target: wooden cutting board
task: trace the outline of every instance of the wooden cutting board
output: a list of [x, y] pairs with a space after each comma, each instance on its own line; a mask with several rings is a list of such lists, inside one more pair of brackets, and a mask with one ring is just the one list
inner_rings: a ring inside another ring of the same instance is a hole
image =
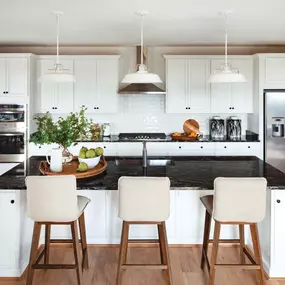
[[196, 120], [190, 119], [189, 119], [184, 122], [183, 127], [184, 132], [188, 135], [192, 132], [195, 132], [196, 134], [200, 134], [199, 125], [199, 124]]

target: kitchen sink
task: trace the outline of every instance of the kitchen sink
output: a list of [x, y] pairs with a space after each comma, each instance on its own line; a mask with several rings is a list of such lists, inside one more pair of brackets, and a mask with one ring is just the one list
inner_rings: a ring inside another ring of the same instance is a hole
[[[171, 166], [175, 165], [174, 161], [169, 159], [148, 159], [147, 161], [147, 165], [150, 167], [156, 167], [154, 166], [161, 167]], [[142, 159], [116, 159], [115, 161], [115, 165], [120, 166], [142, 166], [143, 164]]]

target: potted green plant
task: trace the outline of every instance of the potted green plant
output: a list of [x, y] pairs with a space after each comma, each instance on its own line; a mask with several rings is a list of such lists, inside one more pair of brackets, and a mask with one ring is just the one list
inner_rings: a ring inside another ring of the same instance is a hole
[[48, 112], [41, 116], [36, 115], [34, 119], [36, 122], [37, 127], [37, 131], [30, 136], [30, 142], [37, 144], [46, 144], [57, 143], [62, 148], [64, 157], [72, 156], [68, 150], [68, 148], [75, 142], [81, 140], [88, 139], [93, 137], [93, 122], [85, 117], [86, 108], [81, 108], [80, 112], [71, 112], [66, 118], [60, 117], [57, 121], [53, 121], [50, 113]]

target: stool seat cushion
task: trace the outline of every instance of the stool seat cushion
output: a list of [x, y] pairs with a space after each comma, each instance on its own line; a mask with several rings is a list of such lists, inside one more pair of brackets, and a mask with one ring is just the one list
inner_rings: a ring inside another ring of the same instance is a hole
[[78, 218], [79, 218], [85, 209], [88, 204], [91, 200], [88, 198], [84, 196], [79, 195], [77, 196], [78, 212]]
[[170, 180], [166, 177], [121, 177], [119, 180], [119, 216], [123, 221], [151, 222], [164, 221], [168, 219], [170, 214]]
[[256, 223], [260, 222], [264, 219], [266, 210], [266, 198], [267, 180], [262, 177], [220, 177], [215, 179], [214, 184], [213, 214], [213, 218], [217, 221], [222, 222], [233, 222]]

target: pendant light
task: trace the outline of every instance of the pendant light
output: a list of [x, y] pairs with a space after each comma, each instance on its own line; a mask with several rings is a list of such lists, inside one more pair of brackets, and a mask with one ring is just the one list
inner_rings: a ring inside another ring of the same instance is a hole
[[122, 81], [122, 83], [128, 83], [126, 84], [137, 83], [162, 83], [161, 79], [160, 78], [157, 74], [151, 73], [148, 72], [147, 67], [143, 62], [143, 34], [143, 23], [144, 17], [149, 13], [145, 12], [138, 12], [140, 13], [136, 13], [141, 17], [141, 57], [140, 55], [141, 60], [140, 65], [139, 63], [135, 72], [130, 71], [130, 73], [125, 76]]
[[40, 82], [46, 81], [55, 82], [75, 82], [75, 79], [73, 75], [68, 69], [64, 69], [63, 65], [59, 62], [59, 17], [64, 14], [61, 12], [54, 12], [54, 13], [56, 17], [56, 34], [57, 47], [56, 62], [54, 65], [53, 69], [51, 69], [37, 80]]
[[223, 16], [224, 14], [225, 22], [225, 61], [224, 65], [221, 66], [221, 69], [216, 69], [211, 75], [209, 79], [210, 84], [211, 83], [241, 83], [246, 82], [244, 75], [240, 73], [238, 69], [233, 69], [230, 65], [228, 61], [228, 22], [228, 14], [232, 12], [222, 12]]

